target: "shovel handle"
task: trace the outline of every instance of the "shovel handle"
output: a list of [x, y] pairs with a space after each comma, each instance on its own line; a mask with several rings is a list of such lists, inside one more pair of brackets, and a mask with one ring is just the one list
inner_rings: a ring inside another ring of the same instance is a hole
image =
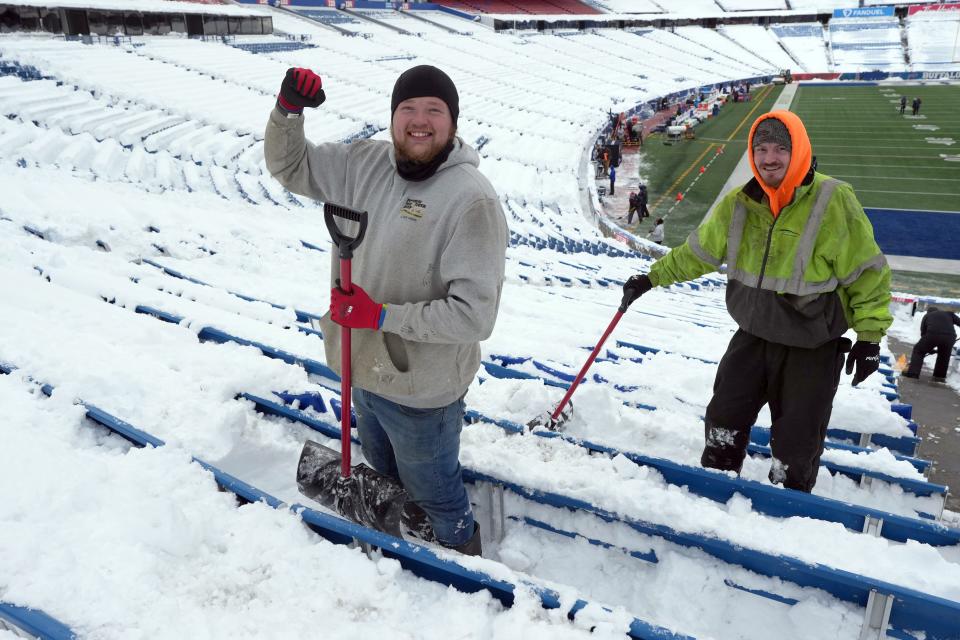
[[[367, 212], [355, 210], [344, 206], [331, 203], [324, 203], [324, 220], [333, 242], [338, 249], [341, 260], [352, 260], [353, 251], [359, 246], [363, 239], [367, 228], [368, 216]], [[359, 228], [355, 236], [350, 236], [342, 232], [336, 222], [337, 217], [359, 223]], [[344, 290], [349, 292], [349, 288]]]
[[594, 361], [605, 342], [624, 314], [624, 310], [618, 310], [590, 355], [579, 372], [551, 417], [551, 421], [556, 421], [560, 416], [563, 410], [586, 373]]
[[[351, 262], [354, 250], [360, 245], [366, 232], [368, 217], [367, 212], [359, 211], [331, 203], [324, 203], [324, 219], [333, 243], [337, 246], [340, 260], [340, 288], [347, 293], [352, 293]], [[341, 476], [349, 479], [351, 472], [351, 331], [349, 327], [341, 326]], [[355, 236], [348, 236], [340, 230], [336, 222], [337, 217], [359, 223], [359, 230]]]

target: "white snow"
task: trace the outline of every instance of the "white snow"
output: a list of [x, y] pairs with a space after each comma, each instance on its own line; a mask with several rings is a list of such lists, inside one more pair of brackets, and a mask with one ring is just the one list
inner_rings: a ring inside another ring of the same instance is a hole
[[[260, 505], [237, 506], [190, 457], [199, 457], [286, 501], [300, 501], [292, 474], [307, 428], [258, 414], [237, 393], [310, 392], [335, 396], [303, 369], [265, 358], [253, 347], [198, 342], [197, 332], [210, 326], [323, 362], [322, 340], [297, 330], [294, 308], [321, 315], [327, 309], [330, 253], [318, 204], [286, 193], [263, 169], [261, 139], [274, 94], [287, 65], [304, 64], [322, 69], [329, 102], [306, 118], [312, 140], [335, 140], [388, 126], [390, 89], [398, 72], [421, 61], [449, 68], [461, 92], [461, 135], [471, 144], [485, 137], [480, 167], [500, 193], [515, 238], [584, 240], [611, 249], [584, 215], [577, 183], [581, 153], [613, 104], [632, 104], [685, 87], [754, 75], [758, 61], [715, 37], [689, 30], [685, 34], [613, 32], [572, 37], [499, 35], [482, 31], [470, 38], [431, 31], [424, 39], [378, 32], [374, 38], [326, 37], [317, 48], [264, 56], [180, 38], [144, 38], [137, 49], [89, 46], [36, 38], [0, 37], [2, 58], [28, 64], [67, 83], [0, 78], [0, 150], [0, 298], [3, 302], [0, 361], [21, 369], [0, 379], [0, 496], [0, 600], [43, 609], [86, 638], [307, 637], [323, 630], [333, 637], [586, 637], [620, 637], [633, 616], [695, 637], [762, 638], [857, 637], [863, 610], [818, 591], [763, 577], [632, 529], [507, 496], [507, 514], [525, 515], [611, 543], [608, 550], [509, 521], [503, 541], [485, 543], [485, 558], [459, 561], [511, 582], [527, 581], [555, 588], [569, 607], [578, 597], [594, 603], [572, 623], [521, 588], [510, 610], [484, 592], [470, 595], [415, 578], [393, 561], [330, 544], [306, 530], [294, 514]], [[958, 551], [868, 537], [816, 519], [765, 517], [739, 495], [722, 505], [665, 482], [658, 472], [620, 457], [594, 456], [568, 442], [508, 433], [484, 422], [463, 428], [463, 466], [524, 485], [585, 500], [620, 516], [865, 575], [960, 601]], [[592, 370], [610, 383], [586, 382], [577, 392], [567, 435], [696, 466], [716, 364], [736, 327], [724, 310], [722, 277], [712, 276], [697, 292], [685, 286], [654, 290], [630, 308]], [[482, 355], [527, 357], [574, 375], [620, 303], [618, 282], [650, 266], [648, 258], [510, 247], [498, 324]], [[495, 380], [482, 372], [467, 395], [468, 407], [521, 424], [555, 406], [563, 392], [538, 380]], [[853, 389], [844, 375], [830, 424], [865, 433], [910, 434], [881, 393], [880, 375]], [[936, 512], [936, 498], [920, 499], [884, 482], [866, 488], [821, 469], [816, 494], [914, 517], [917, 511]], [[135, 449], [84, 419], [81, 398], [166, 441], [159, 449]], [[918, 480], [915, 469], [883, 450], [864, 455], [830, 451], [824, 458]], [[727, 581], [797, 599], [790, 607], [729, 587]], [[770, 460], [748, 458], [742, 475], [765, 483]], [[178, 326], [133, 311], [150, 305], [184, 318]], [[213, 286], [172, 278], [141, 259], [153, 260]], [[898, 310], [894, 332], [910, 333], [917, 323]], [[619, 548], [655, 552], [657, 564], [630, 557]], [[550, 379], [531, 360], [511, 368]], [[663, 349], [645, 356], [617, 340]], [[55, 386], [51, 399], [40, 396], [35, 380]], [[415, 50], [415, 59], [384, 59]], [[470, 491], [482, 503], [483, 486]]]

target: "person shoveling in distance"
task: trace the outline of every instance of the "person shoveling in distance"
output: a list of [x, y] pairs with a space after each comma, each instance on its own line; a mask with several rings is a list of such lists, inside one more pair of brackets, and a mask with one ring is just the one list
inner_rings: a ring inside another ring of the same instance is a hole
[[[727, 309], [739, 326], [719, 365], [705, 420], [705, 445], [700, 462], [706, 467], [740, 472], [746, 453], [750, 431], [763, 405], [769, 403], [772, 417], [771, 446], [774, 461], [769, 476], [772, 482], [809, 493], [816, 483], [820, 457], [845, 356], [848, 375], [855, 367], [854, 386], [879, 368], [879, 343], [890, 324], [890, 269], [874, 238], [872, 227], [851, 186], [816, 171], [810, 142], [800, 118], [788, 111], [775, 111], [759, 117], [750, 128], [748, 154], [755, 178], [726, 195], [686, 240], [652, 265], [648, 274], [633, 275], [622, 288], [630, 303], [654, 287], [690, 280], [727, 264]], [[842, 336], [850, 327], [857, 333], [857, 344]]]
[[424, 64], [404, 71], [396, 81], [391, 98], [391, 141], [364, 140], [351, 143], [310, 144], [304, 137], [303, 107], [318, 107], [326, 98], [319, 75], [307, 69], [289, 69], [266, 129], [264, 151], [268, 170], [288, 189], [303, 196], [370, 213], [365, 241], [354, 251], [352, 291], [334, 286], [341, 268], [335, 255], [331, 267], [331, 310], [321, 321], [328, 365], [338, 370], [342, 352], [338, 325], [353, 328], [352, 369], [358, 431], [364, 456], [373, 469], [400, 482], [418, 508], [404, 509], [404, 522], [420, 536], [466, 553], [480, 554], [480, 537], [461, 477], [459, 446], [464, 414], [463, 398], [480, 365], [479, 342], [489, 336], [495, 325], [502, 287], [508, 231], [497, 193], [478, 169], [479, 154], [456, 135], [460, 101], [453, 81], [441, 70]]

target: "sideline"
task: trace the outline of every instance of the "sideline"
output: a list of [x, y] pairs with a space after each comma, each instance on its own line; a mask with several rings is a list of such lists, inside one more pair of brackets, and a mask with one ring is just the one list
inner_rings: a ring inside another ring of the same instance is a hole
[[[958, 419], [960, 412], [960, 395], [955, 389], [943, 384], [929, 382], [930, 370], [929, 360], [920, 380], [898, 377], [898, 388], [901, 401], [913, 405], [913, 419], [920, 425], [922, 437], [918, 455], [934, 462], [928, 474], [928, 480], [950, 486], [953, 490], [947, 495], [946, 508], [955, 512], [960, 511], [960, 493], [956, 492], [960, 485], [960, 435]], [[908, 360], [913, 346], [888, 335], [888, 346], [895, 355], [904, 353]]]
[[650, 208], [651, 213], [657, 209], [665, 199], [671, 195], [677, 187], [693, 169], [700, 165], [701, 161], [708, 152], [718, 146], [716, 143], [711, 142], [703, 151], [679, 177], [667, 189]]
[[715, 147], [720, 147], [721, 149], [734, 138], [746, 122], [750, 121], [756, 111], [774, 88], [772, 85], [759, 89], [753, 99], [756, 103], [750, 111], [745, 115], [737, 126], [729, 136], [725, 139], [710, 139], [704, 138], [699, 141], [711, 141], [708, 146], [675, 181], [657, 200], [650, 208], [651, 213], [660, 207], [663, 201], [672, 195], [680, 184], [690, 173], [693, 170], [699, 166], [702, 159], [709, 151]]

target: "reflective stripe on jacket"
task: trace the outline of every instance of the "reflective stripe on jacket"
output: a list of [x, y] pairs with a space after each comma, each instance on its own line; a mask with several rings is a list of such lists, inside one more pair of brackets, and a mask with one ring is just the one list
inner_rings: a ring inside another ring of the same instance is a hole
[[893, 320], [890, 314], [890, 270], [874, 239], [872, 227], [850, 185], [811, 171], [793, 194], [792, 200], [774, 218], [757, 179], [725, 196], [687, 240], [654, 264], [649, 275], [654, 285], [663, 286], [693, 278], [718, 269], [722, 263], [728, 263], [727, 307], [742, 329], [764, 339], [793, 346], [812, 348], [843, 334], [852, 325], [861, 340], [878, 342]]

